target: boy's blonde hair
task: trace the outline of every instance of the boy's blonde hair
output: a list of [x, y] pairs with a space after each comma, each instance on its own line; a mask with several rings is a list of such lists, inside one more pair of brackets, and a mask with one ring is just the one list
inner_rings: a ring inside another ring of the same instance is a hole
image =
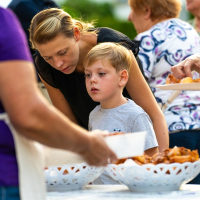
[[84, 60], [84, 68], [88, 66], [90, 66], [95, 62], [99, 60], [101, 60], [103, 64], [107, 64], [115, 68], [117, 72], [118, 72], [122, 70], [127, 70], [128, 73], [129, 71], [132, 63], [132, 59], [131, 54], [128, 49], [118, 43], [106, 42], [97, 45], [90, 50], [86, 56]]

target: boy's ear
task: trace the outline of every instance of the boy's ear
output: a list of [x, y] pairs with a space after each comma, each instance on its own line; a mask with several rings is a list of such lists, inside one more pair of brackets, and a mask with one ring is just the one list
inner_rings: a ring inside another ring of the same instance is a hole
[[121, 73], [119, 74], [120, 76], [119, 86], [122, 87], [124, 87], [128, 81], [128, 76], [129, 78], [127, 70], [123, 70], [119, 72]]

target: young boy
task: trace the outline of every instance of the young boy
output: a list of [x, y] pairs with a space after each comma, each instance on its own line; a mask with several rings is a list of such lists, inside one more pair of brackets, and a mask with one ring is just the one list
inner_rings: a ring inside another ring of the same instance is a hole
[[[102, 43], [96, 46], [89, 51], [84, 61], [86, 84], [87, 91], [92, 99], [95, 101], [100, 102], [100, 105], [96, 106], [90, 114], [89, 119], [89, 130], [99, 129], [103, 130], [107, 130], [110, 132], [124, 132], [126, 133], [131, 132], [147, 131], [146, 139], [145, 148], [145, 153], [150, 156], [151, 156], [158, 152], [158, 145], [151, 121], [149, 117], [142, 108], [137, 105], [130, 99], [124, 97], [122, 93], [125, 86], [128, 80], [128, 76], [129, 72], [132, 62], [132, 57], [128, 49], [119, 44], [107, 42], [108, 43]], [[101, 175], [98, 183], [105, 183], [103, 184], [111, 183], [115, 183], [105, 177], [104, 176], [104, 180]]]

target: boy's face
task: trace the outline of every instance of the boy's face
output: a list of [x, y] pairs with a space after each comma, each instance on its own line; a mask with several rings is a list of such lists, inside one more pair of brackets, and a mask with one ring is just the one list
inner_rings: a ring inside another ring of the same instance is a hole
[[113, 66], [108, 66], [108, 63], [105, 67], [100, 60], [94, 63], [90, 66], [87, 66], [85, 69], [86, 85], [87, 91], [90, 96], [93, 100], [97, 102], [104, 103], [108, 101], [110, 102], [111, 101], [118, 97], [122, 92], [122, 90], [119, 84], [120, 80], [120, 72], [116, 72], [116, 70]]

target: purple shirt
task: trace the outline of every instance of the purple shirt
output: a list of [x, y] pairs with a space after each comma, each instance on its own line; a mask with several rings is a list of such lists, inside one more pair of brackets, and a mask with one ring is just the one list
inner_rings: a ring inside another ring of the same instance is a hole
[[[23, 31], [19, 22], [13, 13], [8, 9], [4, 9], [0, 7], [0, 62], [12, 60], [20, 60], [33, 61], [29, 51], [27, 42], [26, 37]], [[4, 121], [0, 121], [0, 186], [18, 186], [18, 169], [15, 150], [13, 138], [8, 126], [6, 125]], [[3, 107], [2, 103], [0, 101], [0, 114], [6, 112]]]

